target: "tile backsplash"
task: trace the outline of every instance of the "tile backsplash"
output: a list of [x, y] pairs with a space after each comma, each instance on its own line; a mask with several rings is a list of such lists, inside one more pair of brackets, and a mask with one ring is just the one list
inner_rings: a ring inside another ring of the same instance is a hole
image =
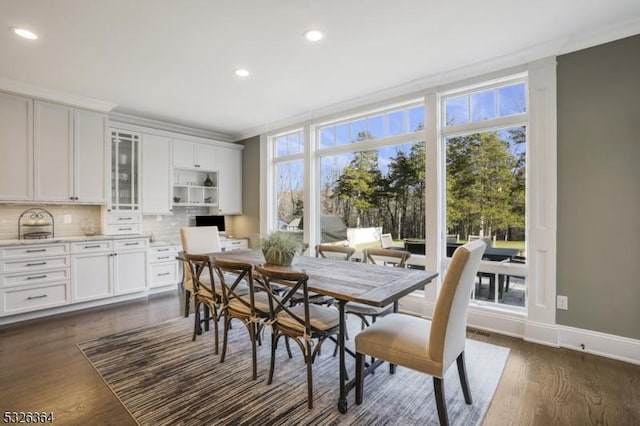
[[[11, 239], [18, 239], [18, 221], [22, 213], [27, 210], [33, 208], [44, 208], [52, 214], [54, 221], [54, 232], [56, 237], [63, 237], [80, 236], [84, 235], [81, 228], [81, 223], [83, 219], [92, 220], [99, 228], [100, 224], [100, 206], [90, 205], [66, 205], [32, 204], [27, 205], [19, 204], [0, 204], [0, 240]], [[64, 223], [65, 216], [71, 218], [70, 223]]]
[[199, 215], [209, 215], [209, 209], [205, 207], [174, 207], [172, 215], [147, 215], [143, 216], [142, 228], [144, 233], [150, 236], [157, 241], [163, 241], [180, 244], [180, 233], [179, 228], [187, 226], [195, 226], [195, 221], [194, 216]]
[[[101, 207], [93, 205], [61, 205], [39, 204], [0, 204], [0, 240], [18, 239], [18, 221], [21, 214], [31, 208], [43, 208], [50, 212], [54, 219], [54, 231], [56, 237], [71, 237], [84, 235], [80, 225], [83, 219], [92, 220], [100, 230], [101, 218]], [[194, 226], [194, 216], [210, 214], [207, 207], [175, 207], [172, 215], [143, 215], [142, 228], [144, 234], [153, 238], [157, 241], [164, 241], [180, 245], [180, 227], [189, 226]], [[227, 219], [227, 233], [231, 234], [231, 221]], [[66, 215], [71, 219], [69, 224], [63, 223]]]

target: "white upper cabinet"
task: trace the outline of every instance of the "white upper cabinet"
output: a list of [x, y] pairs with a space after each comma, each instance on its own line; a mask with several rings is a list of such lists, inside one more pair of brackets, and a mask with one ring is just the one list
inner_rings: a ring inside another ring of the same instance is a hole
[[218, 214], [238, 214], [242, 213], [242, 151], [236, 149], [217, 147], [217, 156], [219, 167], [218, 180], [218, 192]]
[[0, 92], [0, 200], [18, 201], [33, 200], [33, 100]]
[[62, 202], [101, 203], [106, 202], [105, 173], [105, 148], [106, 116], [100, 113], [76, 109], [55, 103], [34, 101], [34, 135], [35, 201]]
[[108, 146], [106, 137], [108, 122], [105, 114], [84, 110], [74, 109], [75, 165], [75, 179], [74, 184], [76, 201], [91, 203], [105, 203], [107, 199], [107, 171], [106, 150]]
[[136, 132], [132, 132], [125, 130], [111, 129], [111, 152], [110, 156], [111, 160], [111, 196], [108, 211], [136, 212], [140, 212], [140, 195], [141, 191], [140, 178], [140, 143], [141, 135]]
[[142, 134], [142, 214], [170, 214], [172, 211], [171, 192], [171, 139], [166, 137], [148, 134]]
[[51, 201], [74, 201], [73, 174], [73, 108], [51, 103], [36, 101], [34, 105], [34, 116], [35, 120], [34, 135], [35, 169], [35, 199]]
[[174, 139], [173, 144], [173, 166], [177, 168], [207, 170], [208, 171], [216, 171], [217, 167], [216, 156], [216, 147], [210, 145], [199, 143]]

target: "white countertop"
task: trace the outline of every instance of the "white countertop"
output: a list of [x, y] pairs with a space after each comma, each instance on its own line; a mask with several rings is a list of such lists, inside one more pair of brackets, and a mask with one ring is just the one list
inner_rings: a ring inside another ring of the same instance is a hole
[[[88, 241], [107, 240], [120, 240], [125, 239], [148, 238], [146, 235], [140, 234], [132, 234], [130, 235], [105, 235], [83, 236], [68, 236], [39, 239], [12, 239], [0, 240], [0, 246], [27, 245], [47, 244]], [[172, 245], [167, 243], [163, 245]]]

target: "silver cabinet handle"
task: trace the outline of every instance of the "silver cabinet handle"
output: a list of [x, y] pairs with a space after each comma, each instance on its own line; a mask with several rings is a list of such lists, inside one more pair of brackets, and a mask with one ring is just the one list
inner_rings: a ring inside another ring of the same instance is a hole
[[141, 244], [139, 242], [135, 242], [133, 243], [125, 243], [125, 246], [130, 246], [137, 245]]
[[44, 249], [30, 249], [26, 250], [27, 253], [42, 252], [44, 252], [48, 250], [46, 249], [42, 248]]
[[118, 218], [118, 220], [131, 220], [134, 218], [128, 217], [122, 217]]
[[129, 230], [129, 231], [133, 229], [131, 228], [117, 228], [121, 231], [125, 231]]
[[158, 260], [165, 259], [169, 259], [172, 257], [168, 256], [164, 256], [162, 257], [158, 257]]
[[166, 249], [159, 249], [157, 250], [158, 252], [163, 251], [167, 251], [171, 250], [168, 248], [164, 248]]
[[158, 276], [163, 276], [170, 275], [170, 273], [168, 272], [164, 273], [160, 273], [156, 275]]
[[93, 248], [98, 248], [102, 247], [99, 245], [87, 245], [83, 247], [86, 249]]
[[48, 263], [46, 262], [40, 262], [36, 263], [27, 263], [26, 265], [27, 267], [36, 266], [46, 265]]

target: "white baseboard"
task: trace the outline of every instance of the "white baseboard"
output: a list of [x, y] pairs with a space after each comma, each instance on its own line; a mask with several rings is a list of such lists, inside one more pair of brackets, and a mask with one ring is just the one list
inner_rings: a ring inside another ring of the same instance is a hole
[[640, 365], [640, 340], [634, 339], [593, 331], [558, 325], [558, 330], [559, 346], [565, 348], [622, 361], [637, 365]]
[[[470, 305], [468, 315], [467, 326], [478, 329], [519, 338], [529, 342], [554, 347], [561, 347], [630, 363], [640, 366], [640, 340], [639, 340], [588, 330], [553, 324], [547, 324], [528, 320], [525, 316], [507, 312], [484, 310]], [[426, 301], [423, 297], [408, 297], [401, 299], [400, 311], [427, 318], [431, 318], [435, 304]]]

